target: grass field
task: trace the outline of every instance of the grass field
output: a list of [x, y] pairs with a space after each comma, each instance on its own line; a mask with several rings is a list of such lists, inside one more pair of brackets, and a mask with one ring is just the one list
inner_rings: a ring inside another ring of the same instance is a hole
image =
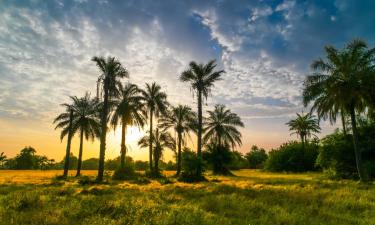
[[[331, 181], [316, 173], [302, 174], [285, 174], [267, 173], [251, 170], [243, 170], [235, 172], [236, 177], [220, 177], [208, 175], [209, 181], [197, 184], [180, 183], [171, 178], [159, 180], [152, 180], [148, 184], [145, 179], [137, 182], [117, 182], [111, 181], [107, 184], [95, 185], [80, 185], [77, 179], [70, 179], [66, 182], [53, 179], [56, 174], [61, 174], [61, 171], [0, 171], [0, 224], [103, 224], [213, 224], [217, 225], [226, 224], [355, 224], [375, 224], [375, 184], [360, 184], [354, 181]], [[83, 171], [84, 175], [95, 176], [97, 171]]]

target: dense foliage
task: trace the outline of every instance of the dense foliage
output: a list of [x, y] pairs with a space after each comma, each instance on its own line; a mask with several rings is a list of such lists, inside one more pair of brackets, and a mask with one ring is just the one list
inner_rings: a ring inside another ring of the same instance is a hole
[[249, 168], [256, 169], [258, 169], [263, 168], [265, 160], [266, 161], [268, 157], [268, 156], [264, 148], [259, 148], [259, 147], [255, 145], [254, 144], [251, 148], [250, 152], [248, 152], [245, 156], [248, 162]]
[[[316, 163], [325, 170], [330, 175], [337, 178], [353, 178], [357, 179], [358, 175], [356, 165], [354, 149], [352, 142], [352, 135], [336, 131], [335, 133], [328, 135], [322, 139], [320, 148], [319, 149], [319, 155]], [[363, 158], [363, 169], [367, 178], [375, 177], [375, 124], [371, 122], [363, 120], [358, 129], [360, 143], [359, 148], [361, 151]]]
[[296, 142], [289, 142], [282, 145], [277, 149], [270, 151], [269, 156], [265, 164], [265, 170], [277, 172], [280, 171], [294, 172], [298, 172], [311, 171], [316, 170], [315, 164], [318, 153], [318, 145], [315, 143], [306, 143], [304, 144]]

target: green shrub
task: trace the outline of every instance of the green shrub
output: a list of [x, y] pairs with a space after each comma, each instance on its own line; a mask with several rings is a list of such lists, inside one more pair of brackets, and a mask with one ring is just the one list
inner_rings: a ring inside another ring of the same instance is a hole
[[[204, 181], [206, 180], [202, 174], [205, 168], [205, 164], [203, 160], [198, 157], [197, 154], [189, 150], [184, 150], [182, 153], [182, 171], [180, 176], [178, 180], [180, 181], [187, 182], [195, 182]], [[201, 173], [199, 173], [199, 168], [201, 169]]]
[[254, 144], [251, 148], [250, 152], [248, 152], [245, 156], [246, 160], [247, 159], [249, 166], [249, 168], [256, 169], [258, 169], [263, 168], [265, 160], [266, 161], [268, 157], [268, 156], [266, 152], [263, 148], [260, 148], [255, 145]]
[[307, 143], [303, 146], [301, 143], [295, 142], [290, 142], [282, 145], [277, 149], [270, 152], [268, 158], [265, 163], [265, 170], [276, 172], [280, 171], [293, 172], [298, 172], [311, 171], [316, 170], [315, 164], [318, 153], [318, 145], [314, 143]]
[[135, 178], [137, 175], [137, 173], [136, 173], [133, 165], [129, 163], [126, 163], [124, 167], [121, 167], [115, 170], [112, 177], [113, 180], [127, 180]]
[[225, 146], [212, 143], [208, 145], [207, 146], [206, 150], [204, 153], [204, 159], [208, 161], [208, 162], [212, 167], [213, 172], [214, 174], [227, 175], [231, 175], [231, 173], [229, 169], [229, 166], [233, 159], [234, 158], [231, 151], [230, 150], [229, 145], [225, 145]]

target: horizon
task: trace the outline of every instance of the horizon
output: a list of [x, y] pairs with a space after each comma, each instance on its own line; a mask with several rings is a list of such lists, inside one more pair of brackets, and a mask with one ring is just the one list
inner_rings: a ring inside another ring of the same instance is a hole
[[[128, 81], [144, 87], [144, 83], [156, 81], [168, 95], [168, 100], [174, 105], [181, 103], [189, 105], [196, 112], [195, 99], [190, 91], [189, 85], [178, 80], [179, 74], [187, 68], [190, 60], [205, 63], [212, 59], [217, 59], [218, 68], [226, 71], [222, 81], [217, 82], [203, 109], [205, 113], [216, 104], [224, 104], [243, 119], [246, 128], [241, 128], [243, 145], [237, 149], [245, 154], [253, 144], [269, 150], [289, 140], [296, 140], [297, 136], [291, 136], [286, 123], [298, 113], [310, 111], [302, 105], [301, 92], [304, 79], [310, 72], [309, 65], [313, 60], [324, 56], [324, 45], [339, 47], [359, 36], [371, 46], [375, 44], [375, 33], [371, 19], [375, 1], [313, 1], [242, 1], [234, 2], [221, 0], [204, 2], [156, 1], [87, 1], [83, 0], [57, 1], [16, 1], [0, 3], [0, 125], [0, 152], [4, 152], [8, 157], [14, 157], [25, 146], [33, 146], [39, 155], [45, 155], [58, 161], [65, 156], [66, 139], [60, 142], [60, 130], [54, 130], [53, 118], [63, 111], [62, 103], [68, 102], [71, 95], [83, 96], [86, 91], [96, 94], [96, 80], [100, 73], [95, 64], [89, 60], [94, 56], [115, 56], [130, 73]], [[135, 144], [142, 135], [134, 129], [130, 141], [131, 151], [127, 154], [135, 160], [145, 160], [148, 156], [147, 149], [139, 149]], [[120, 152], [120, 137], [110, 129], [106, 159], [116, 158]], [[83, 159], [99, 157], [99, 140], [92, 143], [85, 140]], [[321, 121], [322, 132], [317, 136], [321, 137], [340, 126]], [[78, 136], [73, 137], [72, 153], [78, 156]], [[172, 158], [172, 152], [167, 149], [165, 162]]]

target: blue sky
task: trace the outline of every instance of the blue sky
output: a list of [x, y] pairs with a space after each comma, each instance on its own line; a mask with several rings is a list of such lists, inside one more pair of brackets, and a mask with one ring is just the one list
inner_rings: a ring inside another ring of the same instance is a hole
[[[313, 59], [323, 56], [323, 46], [329, 44], [340, 47], [350, 40], [359, 36], [373, 46], [375, 38], [375, 21], [374, 17], [375, 1], [338, 0], [334, 1], [266, 1], [219, 0], [213, 1], [192, 0], [188, 1], [156, 0], [120, 1], [98, 0], [74, 0], [70, 1], [52, 0], [8, 1], [0, 1], [0, 124], [3, 128], [0, 132], [0, 138], [15, 140], [9, 144], [2, 144], [0, 151], [18, 148], [27, 144], [28, 139], [20, 139], [17, 135], [33, 133], [55, 139], [51, 122], [54, 116], [62, 110], [59, 104], [66, 101], [68, 95], [83, 95], [86, 90], [94, 93], [98, 70], [90, 60], [92, 56], [109, 55], [117, 57], [130, 72], [130, 81], [142, 85], [146, 82], [157, 81], [167, 92], [172, 103], [181, 103], [195, 106], [189, 87], [178, 81], [178, 76], [187, 66], [190, 61], [206, 62], [210, 59], [218, 59], [218, 68], [226, 71], [222, 81], [218, 82], [207, 102], [206, 110], [218, 103], [225, 104], [242, 117], [247, 127], [243, 130], [244, 146], [240, 149], [245, 151], [254, 143], [268, 148], [274, 147], [290, 138], [285, 122], [303, 109], [300, 97], [304, 78], [310, 72], [309, 65]], [[328, 124], [323, 123], [324, 133], [332, 130]]]

